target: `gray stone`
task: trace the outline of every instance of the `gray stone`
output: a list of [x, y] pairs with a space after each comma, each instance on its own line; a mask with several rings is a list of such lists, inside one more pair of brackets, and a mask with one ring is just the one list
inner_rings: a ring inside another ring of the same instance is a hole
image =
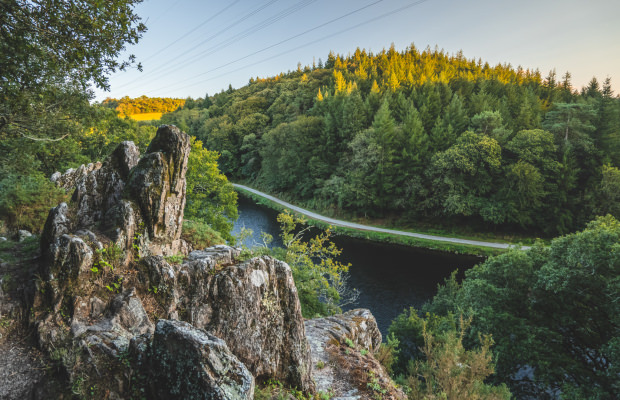
[[122, 142], [99, 168], [94, 169], [74, 182], [75, 188], [72, 200], [77, 204], [76, 221], [76, 227], [80, 228], [91, 229], [103, 220], [106, 213], [120, 202], [125, 188], [129, 172], [137, 163], [139, 156], [139, 150], [133, 142]]
[[152, 355], [151, 359], [152, 367], [151, 379], [152, 385], [152, 396], [159, 399], [169, 399], [173, 398], [184, 399], [235, 400], [248, 399], [253, 399], [254, 389], [254, 378], [244, 365], [232, 354], [224, 341], [203, 330], [197, 329], [187, 323], [179, 321], [159, 320], [156, 327], [152, 347]]
[[[206, 363], [196, 384], [207, 386], [206, 375], [220, 374], [221, 398], [251, 398], [253, 380], [249, 387], [247, 370], [260, 380], [274, 378], [289, 386], [313, 393], [310, 353], [296, 288], [289, 265], [269, 257], [256, 258], [243, 263], [236, 262], [241, 250], [226, 246], [218, 246], [191, 252], [181, 265], [169, 265], [162, 256], [181, 253], [187, 255], [188, 246], [180, 237], [185, 203], [186, 175], [190, 144], [189, 137], [173, 126], [161, 126], [143, 158], [139, 159], [137, 147], [132, 142], [122, 142], [102, 165], [85, 166], [66, 173], [65, 182], [74, 182], [75, 190], [70, 204], [62, 203], [50, 211], [41, 238], [41, 261], [30, 321], [37, 329], [40, 347], [58, 360], [71, 380], [86, 379], [83, 383], [105, 387], [111, 398], [127, 397], [133, 368], [141, 368], [144, 373], [150, 373], [150, 355], [154, 328], [149, 316], [167, 319], [181, 319], [209, 332], [188, 334], [183, 358], [201, 360], [214, 352], [222, 356], [236, 378], [229, 382], [227, 372]], [[166, 325], [180, 337], [194, 328], [171, 323]], [[169, 351], [167, 360], [182, 365], [186, 360]], [[230, 397], [238, 387], [242, 397]], [[55, 174], [56, 182], [65, 179]]]
[[172, 255], [178, 253], [183, 246], [180, 238], [185, 204], [187, 163], [191, 146], [189, 136], [173, 126], [162, 125], [158, 130], [146, 153], [130, 173], [128, 184], [128, 195], [134, 201], [140, 214], [146, 228], [144, 234], [148, 239], [142, 252], [143, 254], [164, 255]]
[[262, 380], [273, 378], [293, 387], [312, 392], [314, 388], [311, 375], [310, 352], [305, 333], [298, 296], [290, 267], [285, 263], [270, 257], [255, 258], [242, 264], [234, 263], [234, 256], [239, 250], [224, 246], [217, 246], [200, 251], [191, 252], [186, 262], [181, 265], [170, 265], [161, 257], [150, 257], [140, 260], [150, 285], [158, 288], [158, 297], [168, 317], [177, 316], [224, 339], [233, 353], [244, 363], [257, 379]]
[[[374, 317], [368, 309], [355, 309], [342, 314], [323, 318], [312, 319], [305, 321], [306, 335], [311, 347], [312, 373], [318, 391], [331, 392], [334, 400], [357, 399], [366, 399], [371, 395], [365, 391], [365, 386], [351, 377], [367, 375], [368, 371], [373, 371], [375, 377], [386, 390], [385, 399], [403, 399], [407, 397], [392, 385], [389, 375], [372, 355], [379, 347], [381, 343], [381, 335]], [[360, 371], [348, 371], [344, 365], [355, 365]], [[367, 354], [363, 356], [360, 350], [368, 350]], [[344, 354], [341, 353], [344, 346]]]
[[28, 238], [33, 236], [32, 233], [26, 230], [19, 230], [18, 233], [18, 238], [19, 242], [21, 242]]
[[340, 343], [345, 343], [347, 339], [352, 341], [354, 345], [372, 352], [376, 351], [379, 347], [382, 341], [382, 336], [375, 319], [371, 312], [367, 309], [354, 309], [343, 314], [322, 318], [317, 318], [306, 321], [305, 326], [307, 333], [309, 337], [318, 337], [325, 341], [333, 339]]
[[57, 172], [53, 173], [49, 180], [54, 183], [59, 187], [62, 188], [67, 192], [71, 191], [93, 171], [102, 167], [101, 161], [96, 163], [90, 163], [86, 165], [82, 165], [76, 169], [71, 168], [67, 170], [64, 174]]

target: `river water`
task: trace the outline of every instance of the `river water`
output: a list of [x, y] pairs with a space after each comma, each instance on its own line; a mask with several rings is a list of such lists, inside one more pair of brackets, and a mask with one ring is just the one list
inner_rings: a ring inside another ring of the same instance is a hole
[[[390, 244], [385, 244], [343, 236], [336, 236], [334, 241], [342, 251], [340, 262], [351, 263], [349, 285], [359, 290], [360, 294], [358, 301], [352, 305], [344, 307], [344, 311], [354, 308], [369, 308], [373, 314], [384, 337], [392, 320], [405, 309], [412, 307], [419, 308], [436, 294], [438, 285], [457, 268], [461, 277], [463, 272], [482, 260], [476, 257], [456, 255]], [[266, 207], [255, 204], [254, 200], [239, 196], [239, 217], [232, 232], [237, 235], [243, 227], [253, 230], [253, 236], [245, 240], [247, 246], [260, 242], [260, 232], [266, 232], [274, 237], [273, 245], [282, 245], [279, 236], [279, 226], [276, 220], [277, 212]]]

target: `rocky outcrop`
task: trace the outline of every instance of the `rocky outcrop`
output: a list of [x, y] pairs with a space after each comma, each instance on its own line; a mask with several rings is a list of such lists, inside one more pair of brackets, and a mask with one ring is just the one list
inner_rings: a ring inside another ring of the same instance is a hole
[[[253, 385], [247, 371], [260, 381], [275, 378], [286, 384], [311, 393], [315, 389], [311, 374], [310, 353], [295, 285], [288, 265], [269, 257], [256, 258], [242, 263], [237, 261], [240, 250], [224, 246], [189, 252], [188, 246], [180, 239], [186, 188], [185, 177], [190, 147], [189, 137], [173, 126], [161, 126], [144, 156], [140, 159], [136, 146], [129, 142], [122, 142], [101, 166], [75, 178], [75, 189], [70, 204], [61, 204], [50, 211], [41, 239], [41, 258], [32, 318], [41, 347], [65, 369], [72, 383], [84, 388], [97, 386], [96, 398], [126, 398], [147, 387], [154, 377], [173, 391], [164, 393], [196, 393], [207, 390], [208, 398], [251, 398]], [[187, 256], [181, 264], [169, 264], [164, 256], [180, 254]], [[188, 359], [200, 366], [198, 375], [192, 375], [186, 368]], [[189, 324], [165, 320], [155, 328], [154, 319], [183, 320]]]
[[178, 321], [160, 320], [157, 324], [152, 346], [152, 355], [151, 392], [156, 399], [199, 399], [222, 400], [253, 400], [254, 388], [254, 379], [252, 375], [247, 369], [228, 348], [225, 342], [203, 330], [198, 329], [187, 323]]
[[103, 222], [109, 212], [117, 206], [122, 198], [130, 170], [136, 165], [140, 156], [138, 147], [132, 142], [122, 142], [113, 152], [102, 166], [81, 177], [76, 181], [72, 201], [76, 203], [76, 217], [75, 224], [76, 228], [90, 229], [94, 226]]
[[59, 187], [65, 189], [66, 193], [67, 192], [74, 190], [78, 183], [94, 170], [101, 168], [102, 164], [101, 162], [91, 163], [86, 165], [82, 165], [76, 169], [72, 168], [68, 169], [63, 175], [59, 172], [55, 172], [49, 179]]
[[[128, 195], [135, 203], [130, 205], [134, 212], [133, 205], [136, 204], [139, 209], [140, 218], [146, 229], [144, 233], [148, 249], [147, 254], [156, 254], [173, 255], [183, 250], [183, 244], [180, 239], [186, 196], [186, 176], [190, 145], [189, 136], [184, 134], [180, 135], [177, 127], [166, 127], [159, 129], [157, 134], [147, 149], [145, 156], [141, 158], [137, 165], [130, 173]], [[132, 237], [129, 229], [126, 234], [128, 239]]]
[[216, 246], [205, 251], [195, 251], [190, 254], [187, 261], [180, 265], [170, 265], [161, 257], [149, 257], [140, 261], [146, 276], [141, 279], [148, 282], [148, 287], [157, 288], [157, 295], [166, 317], [183, 319], [224, 339], [233, 353], [243, 362], [258, 380], [277, 379], [282, 382], [305, 391], [314, 391], [314, 385], [311, 376], [310, 351], [306, 340], [300, 305], [290, 266], [270, 257], [255, 258], [240, 264], [233, 264], [239, 250], [224, 246]]
[[22, 242], [28, 238], [32, 237], [33, 236], [32, 233], [26, 230], [18, 230], [18, 235], [17, 233], [18, 241], [21, 242]]
[[406, 399], [404, 393], [395, 387], [386, 371], [372, 355], [379, 349], [382, 338], [374, 316], [366, 309], [355, 309], [339, 315], [305, 321], [306, 335], [311, 347], [312, 361], [312, 371], [317, 391], [329, 392], [333, 395], [332, 400], [349, 400], [373, 398], [378, 395], [383, 399]]

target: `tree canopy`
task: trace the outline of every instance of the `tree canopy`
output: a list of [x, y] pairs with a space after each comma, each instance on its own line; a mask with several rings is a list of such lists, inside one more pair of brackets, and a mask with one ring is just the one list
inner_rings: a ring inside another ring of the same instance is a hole
[[513, 251], [494, 257], [466, 272], [466, 277], [460, 285], [452, 278], [441, 289], [425, 311], [440, 315], [447, 315], [464, 312], [472, 317], [472, 329], [466, 342], [475, 346], [479, 334], [491, 333], [495, 342], [494, 352], [497, 356], [495, 381], [508, 383], [513, 393], [543, 398], [550, 393], [562, 393], [564, 398], [613, 398], [620, 390], [617, 365], [620, 352], [620, 307], [618, 296], [620, 292], [620, 222], [610, 215], [594, 220], [582, 231], [554, 239], [549, 247], [538, 245], [529, 251]]
[[104, 89], [109, 87], [108, 79], [109, 73], [127, 68], [136, 63], [133, 55], [120, 62], [118, 58], [127, 44], [137, 43], [146, 28], [132, 9], [142, 0], [66, 0], [62, 1], [46, 0], [9, 0], [0, 2], [0, 138], [13, 137], [20, 135], [38, 139], [44, 137], [49, 139], [63, 137], [76, 130], [76, 126], [89, 114], [88, 101], [91, 96], [89, 89], [92, 85]]
[[558, 84], [554, 70], [545, 78], [539, 72], [505, 64], [492, 66], [480, 60], [465, 58], [461, 52], [452, 55], [436, 48], [420, 50], [413, 45], [399, 53], [393, 47], [375, 54], [359, 49], [346, 56], [331, 53], [322, 67], [310, 66], [269, 78], [252, 78], [247, 86], [192, 101], [189, 106], [164, 116], [164, 121], [175, 123], [203, 141], [208, 148], [221, 152], [221, 168], [231, 179], [245, 180], [270, 192], [281, 193], [306, 206], [354, 217], [391, 218], [399, 224], [465, 225], [479, 231], [499, 231], [549, 237], [579, 229], [601, 211], [618, 212], [609, 203], [610, 195], [596, 196], [599, 187], [611, 188], [613, 175], [608, 168], [617, 168], [620, 131], [620, 101], [612, 92], [609, 79], [602, 85], [592, 83], [580, 93], [573, 89], [567, 72]]

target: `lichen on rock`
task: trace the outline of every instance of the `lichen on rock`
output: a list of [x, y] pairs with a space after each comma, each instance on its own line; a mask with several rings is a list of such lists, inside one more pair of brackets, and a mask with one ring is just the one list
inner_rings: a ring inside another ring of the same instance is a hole
[[151, 369], [151, 385], [150, 391], [154, 398], [161, 399], [173, 399], [246, 400], [252, 400], [254, 392], [254, 377], [229, 349], [223, 340], [203, 330], [198, 329], [185, 322], [169, 320], [159, 320], [156, 328], [152, 346]]

